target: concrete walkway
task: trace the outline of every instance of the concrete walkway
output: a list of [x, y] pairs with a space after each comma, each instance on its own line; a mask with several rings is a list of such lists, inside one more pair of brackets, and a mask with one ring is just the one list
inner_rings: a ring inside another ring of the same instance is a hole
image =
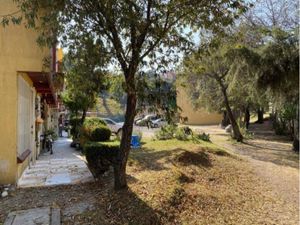
[[39, 158], [34, 165], [32, 165], [25, 170], [23, 174], [18, 183], [18, 187], [29, 187], [46, 186], [66, 184], [72, 184], [85, 182], [93, 180], [92, 175], [87, 167], [83, 157], [81, 153], [70, 147], [71, 139], [64, 138], [60, 138], [54, 143], [53, 150], [53, 154], [51, 155], [47, 152], [40, 154]]
[[4, 223], [4, 225], [59, 225], [61, 224], [60, 213], [60, 209], [58, 208], [42, 207], [44, 208], [33, 208], [31, 209], [18, 211], [10, 212], [7, 218]]

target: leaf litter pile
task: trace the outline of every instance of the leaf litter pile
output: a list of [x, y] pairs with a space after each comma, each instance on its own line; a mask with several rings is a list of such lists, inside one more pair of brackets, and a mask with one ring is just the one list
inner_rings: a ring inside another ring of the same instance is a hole
[[108, 173], [100, 180], [90, 183], [62, 186], [18, 189], [8, 197], [0, 199], [0, 224], [4, 222], [5, 218], [10, 211], [48, 206], [60, 207], [62, 214], [62, 224], [97, 224], [102, 225], [111, 224], [115, 225], [122, 224], [142, 225], [153, 224], [196, 224], [203, 225], [214, 224], [219, 225], [226, 224], [286, 224], [297, 224], [299, 216], [289, 209], [263, 181], [257, 178], [246, 162], [212, 146], [206, 146], [190, 142], [172, 141], [147, 141], [140, 150], [132, 150], [128, 164], [128, 190], [113, 192], [113, 172]]

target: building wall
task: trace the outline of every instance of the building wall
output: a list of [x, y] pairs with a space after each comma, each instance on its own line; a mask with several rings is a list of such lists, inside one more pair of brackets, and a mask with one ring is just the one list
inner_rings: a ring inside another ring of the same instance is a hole
[[[20, 175], [24, 169], [22, 165], [17, 166], [17, 98], [18, 94], [17, 89], [17, 81], [18, 71], [42, 71], [43, 65], [43, 58], [50, 52], [47, 50], [42, 50], [36, 43], [37, 34], [33, 30], [29, 30], [24, 27], [24, 25], [11, 25], [4, 27], [0, 25], [0, 128], [0, 144], [0, 184], [11, 183], [15, 183], [18, 175]], [[12, 0], [1, 0], [0, 15], [16, 12], [17, 9]]]
[[190, 100], [187, 94], [183, 88], [178, 88], [177, 91], [177, 104], [182, 110], [181, 116], [186, 118], [187, 116], [188, 120], [185, 124], [192, 125], [213, 125], [220, 124], [222, 120], [222, 115], [218, 113], [211, 113], [204, 109], [196, 110], [194, 109]]

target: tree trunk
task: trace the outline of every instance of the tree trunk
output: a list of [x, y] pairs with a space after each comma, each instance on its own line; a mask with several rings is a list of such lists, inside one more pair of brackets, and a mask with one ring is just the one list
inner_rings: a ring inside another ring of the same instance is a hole
[[225, 106], [227, 111], [227, 114], [230, 120], [232, 126], [233, 132], [233, 138], [237, 140], [238, 142], [242, 142], [243, 141], [243, 137], [240, 131], [237, 123], [235, 119], [231, 109], [229, 103], [226, 91], [226, 89], [222, 87], [222, 91], [224, 99]]
[[81, 120], [81, 124], [82, 126], [86, 117], [86, 114], [87, 110], [84, 109], [82, 115]]
[[128, 93], [127, 100], [127, 104], [125, 116], [125, 121], [123, 127], [122, 137], [120, 146], [120, 150], [115, 163], [114, 166], [114, 173], [115, 189], [118, 190], [123, 189], [127, 187], [126, 172], [126, 166], [130, 149], [131, 139], [133, 127], [134, 119], [136, 111], [136, 106], [137, 98], [135, 93], [131, 92], [132, 93]]
[[264, 123], [264, 116], [263, 118], [264, 114], [264, 109], [263, 108], [259, 108], [257, 111], [258, 119], [256, 123], [260, 123], [260, 124]]
[[296, 117], [293, 121], [294, 126], [293, 127], [293, 150], [297, 152], [299, 152], [299, 106], [297, 103]]
[[299, 141], [298, 137], [294, 137], [293, 142], [293, 149], [295, 152], [299, 152]]
[[244, 118], [244, 122], [246, 129], [249, 129], [250, 119], [250, 115], [249, 106], [247, 106], [245, 110]]
[[223, 119], [221, 123], [221, 126], [224, 128], [230, 124], [230, 120], [228, 116], [228, 114], [226, 110], [224, 110], [223, 113]]

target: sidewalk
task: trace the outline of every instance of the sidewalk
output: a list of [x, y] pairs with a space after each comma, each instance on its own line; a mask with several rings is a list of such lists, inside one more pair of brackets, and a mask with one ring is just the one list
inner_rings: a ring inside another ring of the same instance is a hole
[[74, 149], [70, 147], [71, 139], [63, 138], [59, 138], [54, 144], [53, 149], [53, 153], [51, 156], [49, 152], [41, 153], [35, 165], [28, 167], [24, 172], [18, 183], [18, 187], [29, 187], [46, 186], [66, 184], [70, 184], [81, 183], [93, 180], [92, 174], [90, 172], [85, 163], [84, 158], [80, 153]]

